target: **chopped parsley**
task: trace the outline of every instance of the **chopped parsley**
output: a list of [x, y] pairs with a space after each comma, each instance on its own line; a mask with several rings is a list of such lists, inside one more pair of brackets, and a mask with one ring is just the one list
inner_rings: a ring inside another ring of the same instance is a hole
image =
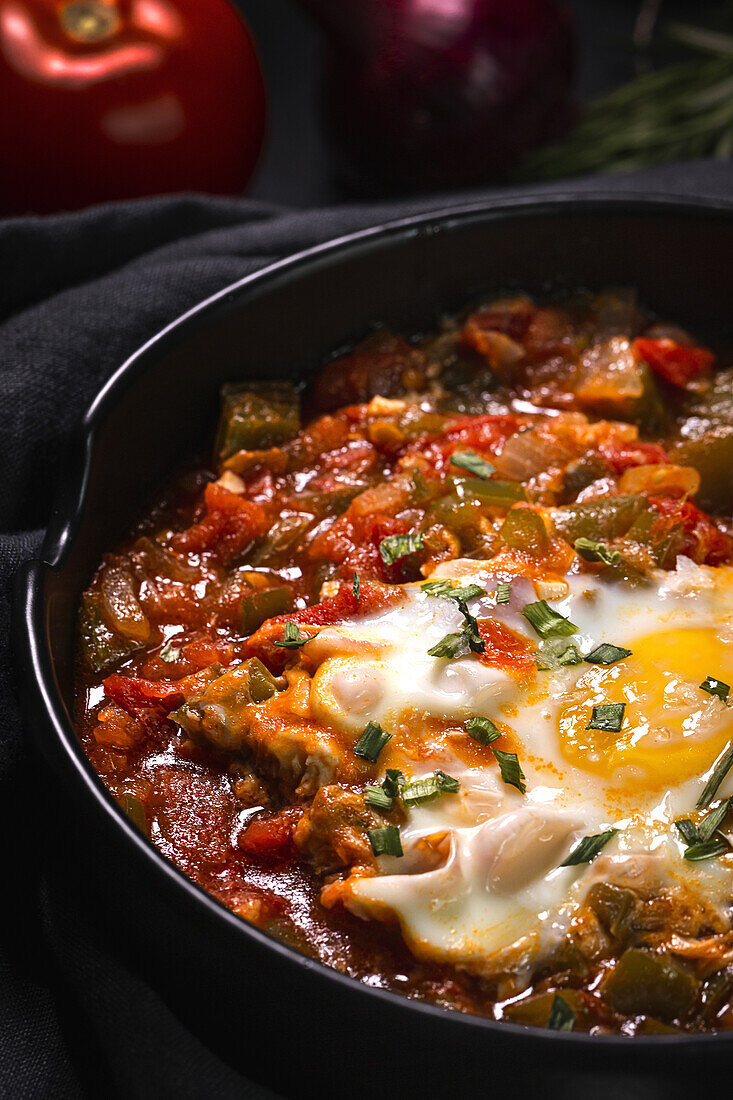
[[575, 866], [592, 862], [606, 845], [619, 831], [615, 828], [611, 828], [599, 834], [591, 835], [583, 838], [560, 865], [562, 867]]
[[354, 747], [355, 754], [375, 764], [381, 752], [393, 735], [384, 731], [378, 723], [370, 721]]
[[566, 617], [560, 614], [550, 607], [544, 599], [533, 603], [525, 605], [521, 613], [529, 622], [540, 637], [545, 638], [556, 636], [568, 636], [576, 633], [578, 628]]
[[713, 677], [707, 676], [705, 680], [700, 685], [701, 689], [711, 695], [718, 697], [722, 702], [727, 703], [728, 697], [730, 690], [730, 686], [719, 680]]
[[621, 732], [626, 703], [609, 703], [593, 706], [591, 719], [585, 729], [596, 729], [611, 732]]
[[622, 556], [619, 551], [611, 549], [603, 544], [584, 537], [580, 537], [575, 540], [574, 547], [580, 557], [589, 562], [598, 562], [608, 565], [619, 566], [622, 561]]
[[590, 652], [584, 659], [587, 663], [604, 665], [605, 666], [611, 665], [631, 655], [632, 651], [625, 648], [609, 643], [601, 643]]
[[311, 640], [312, 635], [306, 635], [301, 633], [297, 624], [291, 620], [288, 620], [285, 625], [284, 636], [282, 640], [272, 643], [277, 647], [292, 649], [299, 648]]
[[467, 471], [471, 474], [485, 480], [489, 479], [495, 471], [495, 467], [482, 458], [475, 452], [471, 450], [453, 452], [450, 460], [451, 464]]
[[403, 851], [398, 828], [394, 826], [389, 825], [367, 831], [372, 850], [375, 856], [388, 855], [399, 857], [403, 857]]
[[407, 534], [390, 536], [382, 539], [379, 545], [379, 553], [385, 565], [390, 566], [400, 559], [423, 549], [423, 536], [417, 532], [410, 532]]

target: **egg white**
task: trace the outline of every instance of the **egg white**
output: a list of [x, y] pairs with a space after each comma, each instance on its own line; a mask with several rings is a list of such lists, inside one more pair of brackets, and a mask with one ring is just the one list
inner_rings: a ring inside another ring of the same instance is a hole
[[[641, 881], [659, 890], [692, 892], [726, 915], [733, 895], [733, 872], [720, 860], [691, 864], [683, 860], [684, 847], [673, 820], [691, 812], [720, 752], [707, 749], [733, 731], [726, 704], [702, 692], [690, 669], [697, 655], [686, 651], [686, 640], [715, 634], [711, 659], [733, 661], [733, 569], [699, 567], [681, 557], [674, 573], [657, 573], [639, 587], [604, 582], [593, 574], [574, 574], [545, 590], [523, 577], [513, 578], [510, 603], [497, 606], [491, 563], [465, 559], [444, 564], [433, 574], [459, 584], [478, 583], [488, 594], [469, 602], [476, 618], [496, 618], [536, 646], [540, 642], [520, 608], [551, 590], [550, 604], [579, 628], [571, 639], [583, 656], [604, 641], [632, 649], [634, 664], [607, 669], [585, 663], [541, 672], [528, 687], [506, 671], [481, 664], [473, 654], [453, 661], [432, 657], [426, 652], [447, 633], [461, 630], [464, 621], [456, 602], [428, 595], [419, 584], [405, 585], [402, 605], [325, 629], [308, 646], [308, 659], [316, 665], [309, 702], [314, 716], [347, 735], [357, 737], [371, 719], [388, 731], [399, 725], [426, 732], [419, 751], [390, 761], [414, 780], [441, 768], [460, 780], [460, 791], [411, 809], [401, 831], [404, 858], [381, 857], [378, 876], [354, 879], [346, 904], [363, 917], [395, 916], [416, 953], [488, 971], [504, 965], [510, 955], [515, 966], [551, 949], [563, 935], [593, 881]], [[634, 744], [629, 745], [620, 764], [606, 766], [603, 748], [572, 756], [561, 744], [558, 724], [570, 699], [578, 698], [579, 714], [594, 691], [623, 692], [631, 710], [641, 689], [634, 677], [644, 659], [652, 677], [662, 676], [662, 701], [669, 714], [694, 712], [696, 724], [675, 734], [663, 727], [638, 734], [645, 767], [636, 764]], [[469, 766], [458, 748], [463, 721], [479, 714], [512, 728], [528, 789], [524, 795], [502, 781], [495, 761]], [[581, 838], [612, 827], [619, 831], [594, 863], [565, 868], [559, 866]], [[673, 737], [705, 764], [691, 776], [665, 774]], [[456, 724], [454, 738], [431, 740], [430, 719]], [[733, 794], [732, 772], [718, 791], [718, 798]]]

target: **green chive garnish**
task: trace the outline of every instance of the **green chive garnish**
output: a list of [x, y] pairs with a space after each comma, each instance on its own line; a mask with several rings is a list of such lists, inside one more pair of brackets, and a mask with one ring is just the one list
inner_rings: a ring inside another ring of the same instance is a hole
[[375, 856], [388, 855], [399, 857], [403, 857], [403, 851], [398, 828], [390, 825], [366, 831], [373, 851]]
[[535, 659], [538, 669], [545, 670], [577, 665], [582, 662], [582, 658], [575, 644], [564, 639], [548, 639], [543, 642], [535, 655]]
[[465, 656], [472, 651], [467, 637], [464, 630], [460, 632], [450, 633], [445, 636], [437, 643], [427, 651], [428, 655], [440, 658], [454, 659]]
[[604, 665], [605, 666], [611, 665], [633, 654], [631, 650], [608, 643], [601, 643], [588, 654], [584, 659], [587, 663]]
[[501, 733], [493, 722], [488, 717], [477, 716], [465, 721], [464, 728], [472, 738], [482, 745], [487, 746], [500, 737]]
[[595, 729], [613, 732], [619, 732], [622, 726], [625, 708], [625, 703], [610, 703], [593, 706], [591, 719], [585, 729]]
[[598, 834], [588, 836], [582, 839], [563, 862], [559, 866], [563, 867], [579, 865], [592, 862], [605, 846], [618, 831], [615, 827]]
[[361, 600], [360, 589], [360, 579], [359, 574], [355, 572], [354, 575], [352, 588], [353, 594], [358, 604], [360, 604]]
[[727, 816], [730, 804], [730, 799], [726, 799], [715, 809], [709, 812], [696, 828], [700, 839], [707, 842], [719, 828]]
[[510, 582], [501, 582], [497, 584], [496, 591], [496, 604], [499, 605], [505, 604], [509, 602], [511, 595], [511, 586]]
[[733, 742], [727, 748], [716, 765], [702, 792], [696, 804], [696, 809], [705, 809], [713, 800], [717, 791], [727, 774], [733, 764]]
[[682, 837], [686, 845], [692, 845], [698, 842], [700, 838], [696, 827], [690, 819], [681, 819], [674, 822], [675, 826]]
[[285, 625], [284, 636], [282, 641], [275, 641], [274, 645], [281, 648], [294, 649], [298, 648], [310, 641], [313, 636], [301, 634], [298, 626], [295, 622], [288, 620]]
[[517, 755], [514, 753], [501, 751], [493, 746], [492, 750], [497, 761], [500, 769], [502, 780], [506, 783], [513, 786], [524, 794], [526, 791], [526, 778], [519, 763]]
[[618, 566], [622, 561], [622, 557], [619, 551], [611, 549], [603, 544], [584, 537], [580, 537], [575, 540], [574, 547], [580, 557], [589, 562], [600, 562], [604, 564]]
[[471, 474], [483, 479], [489, 479], [495, 470], [495, 467], [483, 459], [478, 454], [471, 450], [453, 452], [450, 460], [451, 464], [467, 471]]
[[400, 559], [423, 549], [423, 539], [421, 534], [417, 532], [411, 532], [404, 535], [395, 535], [382, 539], [379, 545], [380, 556], [385, 565], [390, 566]]
[[538, 635], [543, 638], [554, 636], [568, 636], [576, 633], [578, 628], [567, 617], [563, 616], [551, 608], [544, 599], [534, 603], [528, 604], [522, 609], [522, 614], [530, 623]]
[[730, 686], [719, 680], [713, 677], [707, 676], [705, 680], [700, 685], [701, 689], [711, 695], [716, 696], [726, 704], [730, 690]]
[[702, 841], [691, 845], [685, 850], [684, 855], [685, 860], [692, 862], [697, 862], [717, 857], [730, 851], [730, 845], [725, 838], [719, 834], [706, 841]]
[[389, 796], [385, 791], [382, 786], [366, 785], [364, 792], [364, 801], [366, 805], [373, 809], [383, 812], [388, 812], [392, 810], [394, 805], [394, 798]]
[[716, 857], [730, 851], [730, 845], [726, 837], [718, 832], [719, 828], [727, 816], [730, 806], [730, 799], [726, 799], [715, 809], [706, 814], [698, 826], [694, 825], [690, 819], [684, 819], [674, 822], [687, 847], [683, 857], [690, 862], [697, 862]]
[[425, 582], [421, 585], [421, 590], [430, 596], [442, 598], [451, 599], [460, 604], [476, 597], [486, 595], [486, 590], [475, 584], [471, 584], [464, 587], [458, 587], [448, 580], [439, 579]]
[[565, 1031], [569, 1031], [573, 1030], [575, 1022], [575, 1014], [568, 1004], [560, 995], [556, 994], [553, 1000], [548, 1020], [547, 1027], [552, 1030]]
[[394, 798], [398, 797], [406, 782], [403, 774], [400, 769], [386, 768], [385, 778], [382, 783], [382, 788], [389, 797]]
[[393, 735], [384, 731], [378, 723], [370, 721], [354, 747], [355, 754], [375, 764], [381, 752]]
[[432, 775], [407, 783], [402, 791], [402, 798], [405, 806], [416, 805], [431, 801], [443, 793], [455, 793], [459, 790], [460, 784], [458, 780], [448, 775], [440, 770], [436, 770]]

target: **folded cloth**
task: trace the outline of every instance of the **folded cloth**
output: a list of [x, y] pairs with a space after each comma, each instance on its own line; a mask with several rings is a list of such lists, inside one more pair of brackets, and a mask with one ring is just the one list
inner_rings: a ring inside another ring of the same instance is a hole
[[[414, 213], [466, 201], [498, 202], [507, 192], [492, 191], [367, 207], [351, 206], [294, 213], [261, 203], [187, 196], [106, 206], [48, 219], [25, 218], [0, 224], [0, 250], [6, 270], [0, 295], [0, 658], [0, 813], [5, 841], [5, 901], [0, 914], [0, 1097], [25, 1098], [96, 1096], [207, 1098], [271, 1096], [261, 1084], [248, 1081], [203, 1046], [174, 1016], [143, 974], [130, 972], [88, 916], [83, 890], [70, 886], [66, 870], [72, 856], [64, 842], [64, 820], [70, 810], [50, 776], [26, 752], [15, 695], [9, 641], [10, 583], [17, 566], [37, 550], [52, 500], [65, 437], [106, 378], [138, 346], [194, 303], [278, 258], [357, 229]], [[733, 197], [733, 166], [718, 162], [695, 162], [633, 174], [523, 190], [589, 193], [600, 191], [720, 198]]]

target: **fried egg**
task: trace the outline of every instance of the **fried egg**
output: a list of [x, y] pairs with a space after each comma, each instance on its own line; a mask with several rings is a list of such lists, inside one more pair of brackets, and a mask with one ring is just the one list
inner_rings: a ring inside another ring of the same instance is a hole
[[[500, 660], [490, 664], [473, 653], [452, 660], [427, 653], [447, 634], [461, 631], [465, 620], [456, 601], [427, 593], [420, 584], [404, 585], [404, 602], [387, 610], [322, 630], [308, 646], [308, 658], [316, 666], [309, 693], [313, 715], [348, 738], [357, 738], [371, 720], [393, 736], [379, 758], [379, 775], [388, 767], [400, 768], [411, 782], [441, 769], [460, 781], [460, 790], [410, 808], [400, 834], [404, 857], [380, 856], [377, 876], [350, 879], [345, 903], [362, 918], [396, 919], [416, 954], [489, 972], [505, 966], [529, 966], [559, 943], [593, 882], [642, 883], [648, 890], [695, 898], [727, 920], [733, 889], [733, 872], [724, 858], [689, 864], [674, 820], [691, 813], [720, 755], [733, 740], [733, 707], [699, 687], [708, 676], [733, 684], [733, 569], [700, 567], [681, 557], [675, 571], [655, 573], [638, 586], [607, 582], [596, 572], [576, 573], [550, 584], [492, 573], [492, 563], [464, 559], [441, 565], [432, 577], [479, 586], [487, 593], [468, 602], [473, 617], [502, 624], [505, 635], [533, 654], [542, 642], [521, 610], [545, 594], [551, 607], [576, 625], [570, 641], [583, 658], [604, 642], [632, 652], [609, 665], [582, 662], [523, 674]], [[487, 716], [502, 734], [495, 747], [516, 753], [526, 779], [526, 794], [503, 781], [491, 747], [478, 745], [464, 729], [467, 718]], [[610, 829], [618, 830], [594, 862], [561, 867], [581, 839]], [[595, 707], [611, 703], [625, 705], [620, 731], [589, 728]], [[497, 583], [511, 581], [510, 601], [497, 604]], [[733, 772], [725, 779], [716, 797], [733, 795]]]

